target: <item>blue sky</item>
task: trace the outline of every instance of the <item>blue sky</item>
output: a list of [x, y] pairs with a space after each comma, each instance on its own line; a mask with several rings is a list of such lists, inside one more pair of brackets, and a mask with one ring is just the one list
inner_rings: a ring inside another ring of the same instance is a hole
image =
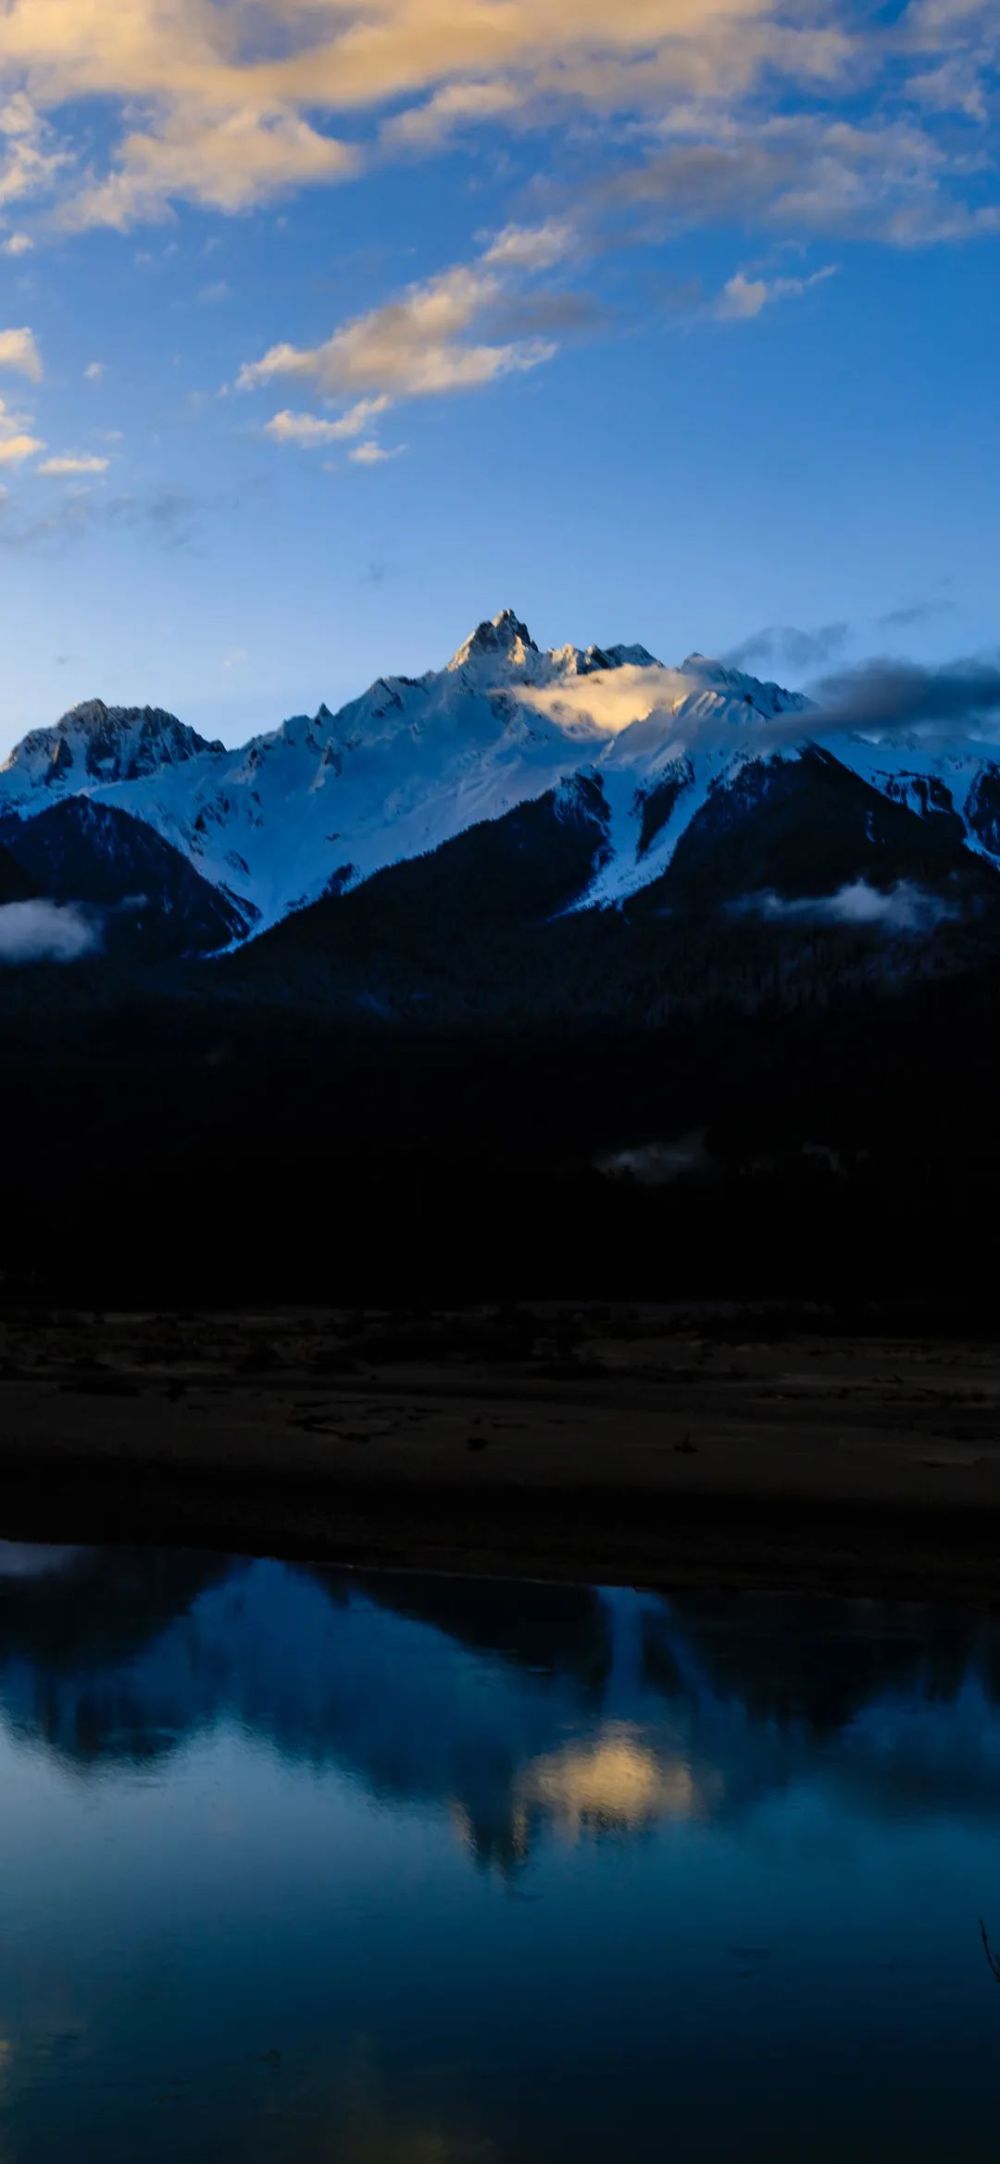
[[162, 703], [227, 741], [351, 694], [380, 672], [439, 666], [477, 618], [513, 604], [542, 643], [641, 640], [669, 661], [691, 649], [742, 654], [755, 671], [806, 684], [827, 665], [878, 653], [940, 659], [995, 651], [1000, 451], [1000, 180], [995, 165], [1000, 16], [995, 0], [912, 0], [904, 9], [686, 0], [369, 0], [14, 0], [0, 18], [0, 584], [4, 645], [0, 749], [81, 697]]

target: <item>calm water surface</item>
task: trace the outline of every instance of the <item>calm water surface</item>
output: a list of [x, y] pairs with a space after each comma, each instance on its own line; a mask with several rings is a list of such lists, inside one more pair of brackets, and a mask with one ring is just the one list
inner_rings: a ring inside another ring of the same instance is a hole
[[876, 1606], [698, 1599], [390, 1577], [186, 1555], [0, 1547], [0, 2164], [281, 2161], [286, 2164], [804, 2164], [940, 2164], [992, 2155], [1000, 2116], [1000, 1995], [979, 1942], [980, 1915], [1000, 1942], [1000, 1630], [974, 1620]]

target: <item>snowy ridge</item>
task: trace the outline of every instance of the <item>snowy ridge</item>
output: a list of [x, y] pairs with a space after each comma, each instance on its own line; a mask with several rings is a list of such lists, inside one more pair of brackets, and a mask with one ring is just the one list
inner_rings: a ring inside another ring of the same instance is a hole
[[[807, 699], [694, 652], [677, 668], [666, 667], [639, 645], [541, 650], [513, 610], [478, 625], [440, 672], [381, 678], [335, 714], [324, 705], [234, 749], [208, 741], [159, 708], [108, 708], [98, 700], [76, 707], [52, 728], [32, 730], [0, 769], [0, 814], [28, 818], [67, 796], [89, 796], [133, 814], [182, 851], [203, 876], [258, 913], [258, 929], [330, 890], [352, 886], [391, 863], [433, 850], [480, 821], [495, 819], [582, 773], [598, 778], [608, 807], [609, 852], [585, 902], [614, 904], [661, 874], [692, 817], [752, 760], [796, 760], [809, 735]], [[882, 793], [928, 817], [944, 811], [960, 821], [970, 847], [1000, 859], [1000, 768], [989, 745], [882, 744], [857, 736], [838, 740], [836, 757]]]
[[32, 804], [35, 790], [45, 790], [49, 796], [94, 792], [98, 787], [147, 779], [170, 767], [180, 766], [206, 754], [215, 756], [225, 751], [221, 743], [210, 743], [164, 709], [108, 707], [100, 700], [90, 700], [73, 707], [55, 727], [32, 730], [0, 767], [0, 787], [5, 808], [20, 809]]

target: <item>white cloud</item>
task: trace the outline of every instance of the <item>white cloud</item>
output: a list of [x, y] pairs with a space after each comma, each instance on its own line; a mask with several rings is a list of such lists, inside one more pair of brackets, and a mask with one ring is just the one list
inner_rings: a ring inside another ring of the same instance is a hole
[[805, 232], [884, 242], [899, 247], [963, 240], [994, 229], [1000, 216], [995, 204], [968, 205], [957, 192], [970, 170], [970, 160], [953, 155], [920, 123], [912, 117], [884, 119], [878, 110], [863, 124], [836, 116], [822, 120], [813, 112], [783, 113], [764, 118], [697, 107], [671, 109], [659, 125], [659, 144], [640, 162], [623, 166], [593, 191], [602, 209], [655, 211], [675, 230], [736, 220], [789, 234]]
[[32, 251], [34, 247], [34, 243], [30, 236], [23, 232], [14, 232], [5, 239], [0, 250], [6, 256], [14, 258], [20, 257]]
[[59, 905], [47, 900], [30, 900], [0, 906], [0, 965], [26, 964], [44, 961], [72, 962], [97, 949], [100, 943], [97, 927], [74, 905]]
[[360, 399], [334, 421], [311, 414], [284, 409], [275, 414], [265, 425], [265, 432], [277, 441], [295, 443], [303, 447], [314, 447], [362, 434], [374, 419], [391, 404], [387, 396]]
[[806, 277], [750, 278], [740, 271], [726, 282], [716, 304], [715, 313], [723, 319], [745, 321], [756, 317], [768, 306], [777, 301], [802, 295], [835, 275], [838, 265], [827, 265]]
[[44, 448], [44, 442], [26, 433], [22, 433], [0, 438], [0, 465], [4, 465], [23, 462]]
[[538, 226], [529, 227], [510, 224], [499, 233], [485, 251], [482, 260], [487, 264], [509, 269], [539, 270], [554, 266], [574, 251], [578, 240], [575, 230], [567, 221], [552, 220]]
[[389, 119], [382, 128], [382, 140], [393, 148], [427, 151], [437, 148], [460, 127], [503, 117], [516, 111], [522, 102], [522, 93], [510, 83], [495, 82], [447, 84], [423, 104], [411, 107]]
[[[308, 378], [330, 399], [361, 394], [351, 411], [385, 409], [394, 400], [440, 395], [485, 385], [511, 372], [530, 370], [551, 358], [557, 348], [549, 341], [538, 338], [496, 342], [470, 335], [503, 297], [505, 285], [497, 269], [481, 260], [470, 265], [457, 265], [408, 288], [402, 296], [346, 323], [318, 346], [301, 348], [284, 341], [272, 347], [257, 362], [246, 364], [240, 371], [236, 388], [250, 391], [281, 376]], [[283, 412], [269, 425], [271, 433], [286, 440], [319, 442], [355, 429]]]
[[[617, 668], [593, 671], [551, 686], [513, 687], [513, 696], [542, 709], [565, 727], [576, 725], [584, 734], [613, 735], [653, 715], [670, 715], [679, 702], [691, 696], [692, 677], [656, 663], [644, 665], [629, 663]], [[686, 735], [677, 742], [679, 752], [689, 747], [693, 724], [688, 716]]]
[[136, 223], [166, 216], [173, 198], [186, 198], [225, 212], [240, 212], [297, 187], [348, 178], [359, 169], [359, 155], [352, 147], [318, 131], [295, 112], [259, 110], [241, 103], [235, 110], [181, 108], [167, 120], [161, 132], [133, 132], [122, 140], [119, 166], [105, 178], [82, 188], [65, 206], [62, 222], [72, 231], [100, 225], [124, 231]]
[[43, 372], [41, 358], [33, 332], [27, 327], [0, 330], [0, 367], [23, 375], [34, 381], [40, 381]]
[[987, 82], [977, 68], [961, 58], [954, 57], [937, 66], [910, 77], [907, 86], [908, 95], [933, 111], [963, 113], [970, 121], [985, 122], [988, 118]]
[[[12, 86], [0, 111], [0, 203], [55, 193], [65, 225], [119, 227], [169, 215], [172, 204], [184, 199], [233, 214], [305, 186], [340, 182], [365, 169], [376, 139], [383, 152], [433, 150], [456, 129], [501, 122], [547, 131], [586, 115], [619, 122], [620, 142], [686, 108], [701, 108], [705, 145], [716, 145], [735, 111], [760, 122], [762, 89], [785, 114], [796, 92], [821, 90], [834, 115], [829, 129], [811, 111], [794, 117], [815, 136], [820, 159], [834, 129], [848, 127], [859, 87], [887, 109], [954, 110], [981, 121], [990, 104], [983, 87], [996, 58], [996, 0], [913, 0], [893, 17], [803, 0], [789, 11], [776, 0], [603, 0], [462, 0], [450, 8], [438, 0], [8, 0], [0, 10], [0, 82]], [[99, 99], [110, 118], [110, 146], [88, 172], [61, 108]], [[930, 195], [966, 173], [961, 145], [942, 152]], [[927, 222], [936, 237], [961, 238], [958, 228]], [[876, 198], [883, 190], [873, 167], [868, 176]]]
[[828, 895], [785, 898], [770, 890], [746, 896], [731, 905], [731, 914], [759, 916], [767, 921], [796, 920], [806, 922], [869, 926], [911, 935], [925, 933], [941, 922], [953, 919], [959, 914], [957, 906], [910, 882], [900, 881], [887, 889], [878, 889], [861, 878]]
[[[58, 184], [70, 162], [69, 153], [54, 146], [52, 131], [23, 90], [18, 90], [0, 108], [0, 208], [52, 190]], [[3, 79], [3, 21], [0, 17], [0, 84]]]
[[44, 443], [31, 433], [31, 424], [28, 415], [11, 410], [4, 399], [0, 396], [0, 465], [23, 463], [44, 448]]
[[107, 457], [91, 454], [63, 454], [49, 457], [40, 464], [37, 470], [42, 475], [53, 477], [96, 475], [106, 472], [110, 462]]
[[106, 364], [98, 359], [88, 364], [83, 371], [84, 379], [89, 382], [95, 382], [100, 380], [106, 372]]
[[364, 465], [372, 465], [390, 460], [402, 455], [404, 447], [400, 445], [392, 448], [385, 448], [372, 439], [358, 445], [347, 454], [352, 462]]

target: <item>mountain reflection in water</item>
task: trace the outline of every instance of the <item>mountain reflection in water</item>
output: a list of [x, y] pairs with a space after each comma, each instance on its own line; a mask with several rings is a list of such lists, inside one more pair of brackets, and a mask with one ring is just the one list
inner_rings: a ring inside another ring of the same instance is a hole
[[638, 1593], [354, 1573], [163, 1552], [0, 1547], [0, 1707], [10, 1731], [92, 1775], [167, 1758], [193, 1736], [232, 1722], [291, 1761], [341, 1766], [378, 1797], [445, 1804], [476, 1856], [505, 1864], [547, 1826], [563, 1839], [640, 1831], [660, 1821], [737, 1813], [821, 1754], [826, 1774], [885, 1795], [886, 1807], [993, 1809], [1000, 1800], [1000, 1642], [992, 1626], [892, 1607], [746, 1600], [734, 1631], [731, 1604]]
[[[995, 2103], [1000, 2003], [976, 1938], [981, 1910], [1000, 1935], [1000, 1630], [986, 1621], [887, 1606], [695, 1597], [355, 1573], [162, 1551], [0, 1547], [0, 1814], [8, 1912], [0, 1945], [0, 2157], [8, 2164], [74, 2152], [110, 2159], [236, 2156], [381, 2164], [662, 2157], [668, 2075], [674, 2159], [972, 2157]], [[724, 2112], [725, 2082], [741, 2097], [738, 2124]]]

